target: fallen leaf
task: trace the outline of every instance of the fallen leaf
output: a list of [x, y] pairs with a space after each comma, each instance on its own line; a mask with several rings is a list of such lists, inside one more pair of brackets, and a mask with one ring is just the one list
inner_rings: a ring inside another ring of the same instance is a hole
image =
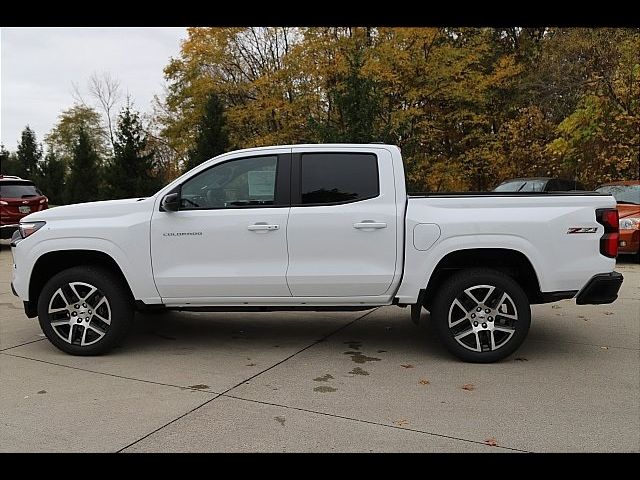
[[414, 365], [410, 364], [401, 364], [401, 367], [408, 369], [409, 368], [414, 368]]
[[474, 384], [464, 384], [462, 387], [463, 390], [469, 391], [473, 391], [475, 388]]
[[523, 357], [517, 357], [514, 360], [514, 361], [518, 361], [525, 362], [529, 360]]
[[560, 309], [561, 307], [557, 305], [552, 305], [552, 307], [550, 308], [555, 309]]
[[489, 439], [485, 439], [484, 442], [485, 444], [490, 446], [494, 446], [494, 447], [498, 445], [497, 440], [494, 438], [487, 438]]
[[409, 424], [409, 422], [405, 419], [401, 419], [393, 422], [394, 424], [398, 426], [403, 427]]
[[41, 390], [36, 393], [38, 394], [45, 394], [48, 392], [45, 390]]
[[430, 383], [430, 381], [426, 379], [422, 378], [424, 379], [420, 379], [418, 383], [422, 385], [429, 385]]
[[602, 313], [604, 313], [604, 315], [612, 315], [615, 313], [613, 312], [606, 311]]
[[610, 348], [606, 346], [601, 346], [600, 348], [604, 350], [608, 350]]
[[246, 364], [246, 366], [250, 367], [255, 366], [257, 365], [254, 363], [248, 363], [250, 364]]
[[281, 416], [277, 416], [273, 418], [282, 426], [285, 426], [285, 421], [286, 421], [285, 417]]

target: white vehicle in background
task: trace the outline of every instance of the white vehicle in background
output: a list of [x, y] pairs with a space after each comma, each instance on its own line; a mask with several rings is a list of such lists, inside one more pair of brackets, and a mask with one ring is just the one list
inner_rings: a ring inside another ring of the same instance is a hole
[[411, 306], [412, 318], [416, 321], [423, 307], [430, 311], [437, 333], [449, 351], [467, 362], [493, 362], [512, 354], [526, 338], [531, 318], [530, 305], [575, 297], [577, 304], [611, 303], [616, 299], [623, 277], [614, 270], [618, 244], [618, 217], [613, 196], [591, 192], [551, 193], [487, 193], [407, 195], [401, 153], [396, 146], [379, 144], [330, 144], [263, 147], [230, 152], [210, 160], [181, 176], [151, 197], [70, 205], [36, 213], [24, 218], [12, 241], [14, 263], [12, 289], [24, 302], [26, 315], [39, 318], [43, 332], [55, 346], [70, 354], [91, 355], [106, 352], [125, 336], [136, 310], [165, 309], [219, 311], [242, 310], [362, 310], [385, 305]]

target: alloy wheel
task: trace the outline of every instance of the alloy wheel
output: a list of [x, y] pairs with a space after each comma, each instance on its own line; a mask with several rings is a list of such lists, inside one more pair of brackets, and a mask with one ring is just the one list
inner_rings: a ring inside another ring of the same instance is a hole
[[455, 340], [466, 349], [476, 352], [494, 351], [506, 345], [517, 330], [518, 312], [515, 303], [509, 294], [495, 286], [482, 284], [469, 287], [455, 297], [449, 309], [448, 316], [448, 327]]
[[67, 343], [72, 345], [87, 346], [97, 342], [105, 336], [111, 323], [111, 307], [107, 298], [97, 287], [85, 282], [70, 282], [57, 289], [51, 297], [48, 307], [48, 315], [51, 326], [56, 334]]

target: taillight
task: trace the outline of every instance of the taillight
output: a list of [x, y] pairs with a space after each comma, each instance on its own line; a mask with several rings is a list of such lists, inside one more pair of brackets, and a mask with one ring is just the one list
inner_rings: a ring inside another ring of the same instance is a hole
[[596, 209], [596, 221], [604, 226], [604, 233], [600, 240], [600, 253], [605, 256], [612, 258], [616, 257], [618, 253], [619, 231], [619, 224], [618, 211], [615, 209]]

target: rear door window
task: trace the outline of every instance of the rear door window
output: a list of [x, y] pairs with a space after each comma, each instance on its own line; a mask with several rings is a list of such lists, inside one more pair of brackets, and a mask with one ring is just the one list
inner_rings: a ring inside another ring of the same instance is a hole
[[377, 197], [380, 193], [379, 188], [378, 167], [376, 155], [367, 153], [307, 153], [301, 155], [301, 205], [326, 205], [355, 202]]

